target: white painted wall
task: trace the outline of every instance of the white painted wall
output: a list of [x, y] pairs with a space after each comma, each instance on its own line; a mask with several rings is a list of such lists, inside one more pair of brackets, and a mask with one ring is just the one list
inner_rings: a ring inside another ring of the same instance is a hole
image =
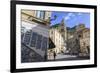
[[[0, 38], [0, 73], [10, 73], [10, 0], [1, 0], [0, 3], [0, 20], [1, 18], [0, 23], [0, 35], [1, 33]], [[66, 3], [72, 3], [83, 4], [87, 4], [87, 5], [89, 4], [94, 5], [98, 4], [98, 28], [97, 26], [98, 30], [98, 67], [96, 68], [92, 68], [78, 69], [62, 70], [49, 71], [35, 72], [34, 73], [76, 73], [74, 72], [79, 73], [100, 73], [100, 37], [99, 39], [100, 35], [99, 33], [100, 31], [100, 7], [99, 3], [100, 5], [100, 0], [31, 0], [34, 1], [38, 1], [47, 2], [51, 2]], [[28, 73], [32, 73], [34, 72], [26, 72]]]

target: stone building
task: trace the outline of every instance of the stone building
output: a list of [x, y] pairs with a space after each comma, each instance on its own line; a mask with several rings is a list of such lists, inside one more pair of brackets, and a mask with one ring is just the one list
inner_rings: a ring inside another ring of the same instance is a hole
[[55, 46], [55, 48], [53, 50], [57, 53], [61, 53], [65, 51], [66, 50], [66, 46], [67, 36], [66, 31], [67, 33], [66, 27], [64, 23], [64, 20], [62, 20], [62, 22], [58, 24], [52, 25], [50, 28], [50, 32], [49, 32], [51, 40], [54, 42]]
[[[90, 29], [88, 28], [86, 28], [82, 30], [81, 29], [79, 37], [80, 43], [80, 49], [81, 55], [85, 56], [86, 54], [88, 56], [90, 53]], [[79, 32], [78, 31], [78, 33], [79, 33]]]
[[51, 12], [50, 11], [46, 11], [34, 10], [24, 10], [24, 8], [21, 12], [22, 16], [22, 20], [30, 20], [34, 22], [34, 21], [40, 23], [44, 23], [46, 25], [51, 21], [49, 21], [51, 14]]
[[89, 28], [85, 28], [87, 27], [83, 24], [79, 24], [76, 28], [76, 33], [79, 40], [80, 46], [80, 55], [85, 56], [89, 56], [90, 48], [90, 29]]
[[49, 19], [50, 21], [51, 12], [47, 11], [30, 10], [24, 10], [24, 8], [21, 12], [21, 22], [22, 20], [21, 25], [21, 31], [22, 29], [21, 34], [21, 51], [22, 49], [21, 54], [21, 61], [24, 62], [32, 62], [45, 61], [47, 58], [47, 51], [49, 44], [48, 46], [49, 40], [49, 26], [50, 22]]
[[79, 53], [79, 48], [80, 50], [79, 44], [79, 40], [76, 33], [76, 25], [75, 27], [69, 28], [67, 28], [68, 39], [67, 37], [68, 41], [67, 39], [67, 49], [69, 54], [74, 55], [78, 55]]
[[85, 56], [89, 55], [90, 49], [90, 29], [85, 27], [85, 25], [83, 24], [78, 24], [80, 25], [76, 25], [75, 27], [68, 29], [67, 28], [68, 38], [67, 45], [69, 46], [67, 46], [70, 54], [75, 54], [79, 56]]

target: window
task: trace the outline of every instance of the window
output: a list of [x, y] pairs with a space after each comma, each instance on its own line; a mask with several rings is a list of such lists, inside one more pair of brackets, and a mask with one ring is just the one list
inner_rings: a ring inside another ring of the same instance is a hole
[[21, 33], [21, 42], [23, 42], [24, 34], [25, 33]]
[[42, 45], [42, 49], [43, 51], [47, 49], [48, 47], [48, 40], [49, 42], [48, 38], [44, 37], [43, 38]]
[[30, 45], [31, 47], [35, 47], [36, 43], [37, 35], [34, 31], [32, 34], [32, 37]]
[[45, 11], [41, 11], [40, 16], [41, 19], [44, 19], [45, 17]]
[[25, 34], [24, 43], [27, 45], [29, 45], [30, 41], [31, 33], [33, 31], [27, 31]]
[[45, 11], [37, 11], [36, 13], [36, 17], [42, 19], [46, 18], [45, 17]]
[[36, 49], [41, 49], [42, 37], [43, 36], [38, 34], [37, 38]]
[[37, 11], [36, 13], [36, 17], [39, 18], [40, 18], [40, 11]]

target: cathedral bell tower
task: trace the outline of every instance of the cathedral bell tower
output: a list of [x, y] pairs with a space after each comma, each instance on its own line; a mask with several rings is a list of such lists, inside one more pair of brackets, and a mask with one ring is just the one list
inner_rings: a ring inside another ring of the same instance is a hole
[[64, 23], [64, 19], [63, 18], [60, 25], [60, 29], [63, 39], [64, 37], [65, 42], [67, 39], [67, 33], [66, 35], [67, 31], [66, 27]]

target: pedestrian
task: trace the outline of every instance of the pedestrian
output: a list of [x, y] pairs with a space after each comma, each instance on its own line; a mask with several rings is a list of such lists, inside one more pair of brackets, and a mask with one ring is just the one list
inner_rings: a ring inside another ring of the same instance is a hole
[[56, 57], [56, 52], [54, 50], [53, 56], [54, 54], [54, 61]]
[[47, 53], [45, 51], [44, 60], [45, 61], [47, 61]]

